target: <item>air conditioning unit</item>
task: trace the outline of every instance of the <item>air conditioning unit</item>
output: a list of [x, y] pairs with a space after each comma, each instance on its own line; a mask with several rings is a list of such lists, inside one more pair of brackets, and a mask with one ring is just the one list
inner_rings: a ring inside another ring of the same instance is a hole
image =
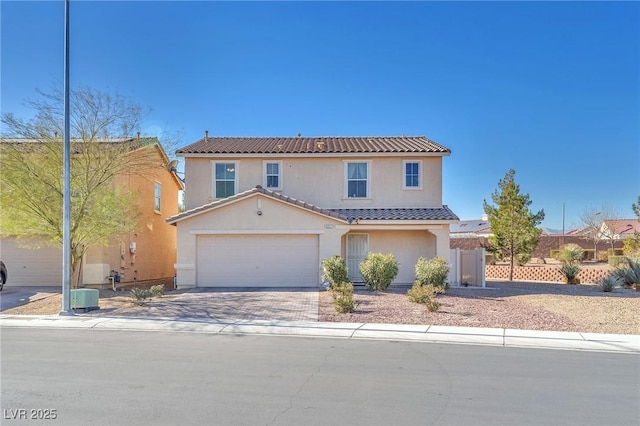
[[83, 309], [87, 311], [99, 308], [98, 302], [99, 298], [99, 291], [96, 289], [74, 289], [70, 291], [71, 301], [71, 309]]

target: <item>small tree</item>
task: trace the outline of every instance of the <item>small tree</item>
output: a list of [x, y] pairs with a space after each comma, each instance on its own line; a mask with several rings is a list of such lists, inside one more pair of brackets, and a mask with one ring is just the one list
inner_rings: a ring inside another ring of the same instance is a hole
[[527, 194], [520, 194], [520, 188], [515, 181], [515, 171], [511, 168], [498, 183], [499, 189], [492, 194], [492, 200], [497, 206], [489, 205], [485, 199], [483, 203], [485, 213], [488, 215], [493, 235], [489, 239], [487, 250], [494, 254], [499, 260], [509, 259], [510, 269], [509, 279], [513, 281], [514, 262], [523, 263], [529, 260], [537, 245], [541, 230], [538, 226], [545, 217], [543, 209], [534, 214], [529, 209], [532, 202]]
[[359, 264], [361, 274], [366, 285], [373, 291], [381, 291], [386, 290], [397, 275], [399, 270], [399, 264], [393, 254], [370, 253], [364, 261]]
[[606, 240], [606, 236], [603, 232], [603, 224], [605, 220], [609, 220], [614, 218], [614, 214], [607, 206], [603, 206], [599, 209], [593, 208], [588, 208], [580, 212], [579, 219], [582, 237], [588, 241], [593, 242], [594, 246], [594, 260], [598, 260], [597, 245], [600, 241]]
[[[126, 97], [89, 88], [71, 90], [70, 142], [71, 146], [71, 209], [70, 252], [72, 273], [76, 278], [83, 257], [89, 247], [108, 245], [110, 238], [135, 230], [138, 220], [137, 209], [133, 201], [136, 196], [117, 182], [117, 177], [135, 174], [143, 175], [150, 170], [167, 167], [148, 152], [158, 148], [160, 142], [155, 138], [131, 137], [139, 126], [145, 110]], [[63, 241], [63, 164], [64, 140], [63, 92], [55, 89], [50, 93], [40, 92], [40, 99], [26, 102], [36, 115], [31, 119], [20, 118], [11, 113], [1, 115], [2, 131], [0, 149], [0, 204], [1, 236], [41, 240], [50, 245], [61, 245]]]

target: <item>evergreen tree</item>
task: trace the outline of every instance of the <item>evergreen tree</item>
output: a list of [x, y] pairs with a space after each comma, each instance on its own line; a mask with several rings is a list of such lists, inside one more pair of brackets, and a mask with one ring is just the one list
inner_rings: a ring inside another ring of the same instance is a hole
[[495, 255], [498, 260], [510, 260], [510, 269], [509, 280], [513, 281], [514, 260], [521, 264], [529, 260], [537, 245], [539, 237], [542, 231], [538, 226], [544, 218], [544, 210], [534, 214], [528, 209], [532, 202], [528, 194], [521, 194], [519, 185], [515, 183], [515, 171], [511, 168], [498, 183], [498, 189], [492, 195], [492, 200], [496, 206], [491, 205], [484, 200], [483, 205], [484, 211], [488, 216], [491, 227], [492, 235], [489, 239], [489, 245], [487, 249]]

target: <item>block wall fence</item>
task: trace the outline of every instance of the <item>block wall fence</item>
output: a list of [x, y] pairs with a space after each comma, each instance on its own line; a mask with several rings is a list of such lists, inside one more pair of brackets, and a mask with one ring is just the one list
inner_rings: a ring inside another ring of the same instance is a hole
[[[516, 281], [532, 281], [555, 282], [564, 283], [564, 278], [560, 271], [560, 265], [528, 265], [524, 266], [515, 266], [513, 280]], [[611, 268], [607, 266], [583, 266], [578, 276], [582, 284], [596, 284], [599, 278], [607, 276], [611, 272]], [[509, 265], [486, 265], [485, 275], [487, 280], [495, 279], [502, 280], [507, 280], [509, 277]]]

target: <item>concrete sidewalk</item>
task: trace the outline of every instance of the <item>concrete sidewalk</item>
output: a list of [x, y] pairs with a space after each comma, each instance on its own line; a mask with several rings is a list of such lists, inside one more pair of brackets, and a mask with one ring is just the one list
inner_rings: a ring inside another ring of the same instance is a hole
[[80, 316], [23, 316], [0, 314], [0, 328], [17, 327], [64, 328], [102, 330], [179, 332], [223, 334], [291, 336], [354, 339], [374, 339], [421, 342], [471, 344], [513, 347], [634, 353], [640, 353], [640, 335], [599, 334], [593, 333], [519, 330], [515, 329], [433, 326], [425, 325], [414, 325], [281, 321], [257, 320], [225, 320], [157, 318], [94, 317]]

